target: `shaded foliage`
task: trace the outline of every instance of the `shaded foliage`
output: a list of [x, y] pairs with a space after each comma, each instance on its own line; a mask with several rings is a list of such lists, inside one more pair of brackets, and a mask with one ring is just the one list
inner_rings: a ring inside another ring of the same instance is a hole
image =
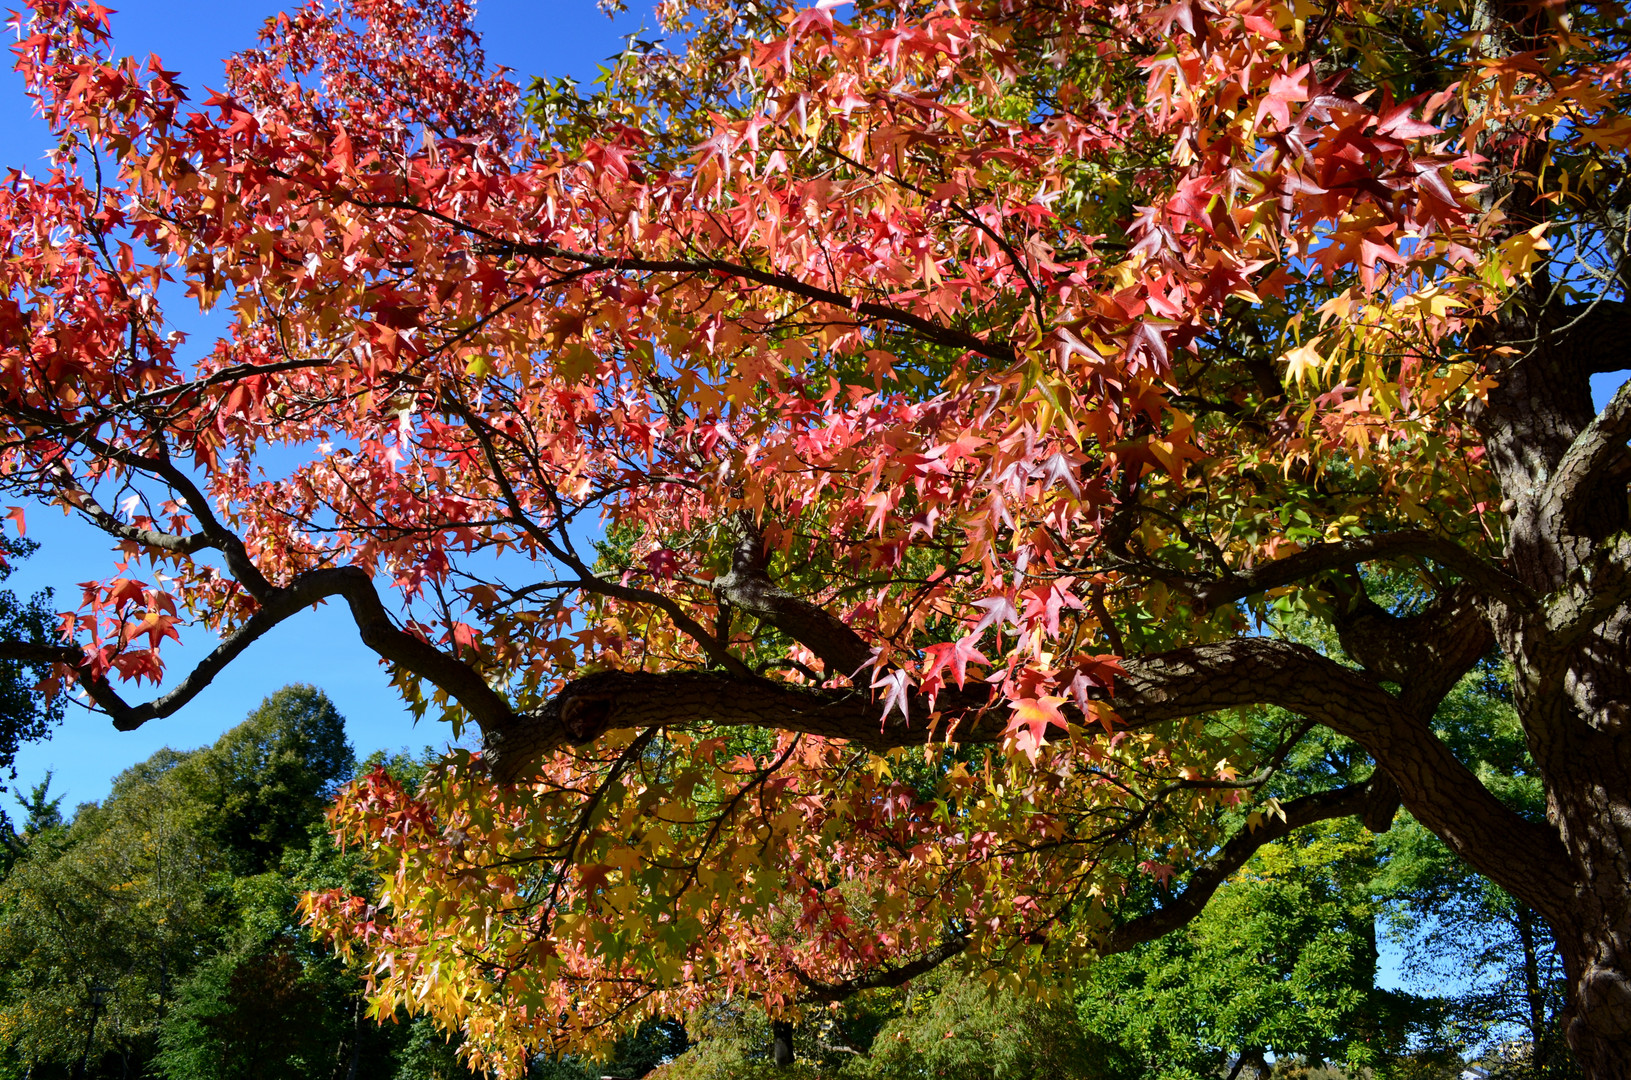
[[[15, 755], [22, 744], [45, 737], [61, 719], [66, 701], [48, 689], [53, 680], [52, 663], [0, 657], [0, 769], [15, 780]], [[0, 590], [0, 638], [43, 647], [54, 643], [59, 619], [52, 603], [53, 592], [48, 589], [35, 594], [24, 602], [10, 590]], [[0, 536], [0, 583], [14, 572], [14, 560], [28, 557], [38, 550], [38, 545], [25, 539]], [[9, 826], [4, 810], [0, 808], [0, 834]]]
[[27, 799], [28, 821], [15, 838], [15, 857], [0, 887], [0, 1072], [41, 1076], [80, 1069], [94, 1076], [148, 1070], [173, 1080], [239, 1077], [330, 1077], [361, 1004], [358, 976], [329, 957], [298, 925], [294, 905], [302, 888], [361, 883], [355, 863], [338, 853], [321, 826], [321, 808], [353, 767], [342, 719], [325, 696], [310, 687], [287, 687], [209, 747], [190, 752], [162, 750], [116, 777], [107, 800], [79, 807], [71, 821], [64, 821], [44, 782]]

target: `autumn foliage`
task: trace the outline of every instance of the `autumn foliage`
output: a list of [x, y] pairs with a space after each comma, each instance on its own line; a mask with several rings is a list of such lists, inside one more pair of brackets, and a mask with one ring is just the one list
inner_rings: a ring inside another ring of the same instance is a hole
[[[1601, 652], [1627, 618], [1623, 392], [1596, 422], [1577, 400], [1624, 311], [1626, 38], [1618, 5], [1250, 1], [663, 4], [664, 43], [633, 44], [596, 95], [542, 80], [527, 92], [486, 65], [462, 1], [353, 0], [282, 15], [196, 100], [159, 64], [116, 55], [100, 6], [40, 0], [19, 19], [18, 65], [59, 141], [51, 171], [0, 190], [0, 416], [7, 488], [72, 509], [119, 540], [125, 561], [64, 618], [57, 670], [125, 728], [174, 711], [270, 627], [320, 601], [344, 602], [415, 711], [482, 727], [486, 751], [455, 754], [420, 792], [376, 772], [341, 796], [334, 827], [378, 858], [382, 897], [311, 896], [310, 921], [371, 961], [379, 1003], [432, 1013], [479, 1063], [514, 1071], [528, 1045], [596, 1045], [639, 1018], [747, 994], [784, 1016], [960, 958], [1012, 980], [1154, 937], [1190, 916], [1256, 846], [1306, 822], [1353, 813], [1384, 829], [1399, 802], [1507, 889], [1545, 876], [1562, 885], [1530, 902], [1555, 921], [1606, 888], [1574, 933], [1583, 1061], [1630, 1053], [1616, 1018], [1630, 921], [1631, 883], [1598, 875], [1577, 840], [1519, 822], [1431, 734], [1431, 713], [1456, 680], [1498, 649], [1517, 665], [1524, 722], [1575, 724], [1605, 763], [1625, 759], [1623, 662]], [[1375, 775], [1282, 805], [1264, 785], [1316, 723], [1354, 739]], [[183, 633], [221, 635], [221, 647], [164, 697], [130, 706], [112, 683], [160, 678], [162, 645]], [[1530, 405], [1509, 400], [1555, 342], [1570, 341], [1570, 408], [1525, 434]], [[209, 347], [181, 339], [161, 311], [182, 302], [231, 311], [231, 332]], [[1522, 538], [1575, 511], [1548, 483], [1575, 466], [1593, 506], [1535, 554]], [[1585, 743], [1535, 734], [1531, 752], [1558, 785]], [[1288, 614], [1336, 628], [1319, 649], [1274, 631]], [[1376, 573], [1404, 575], [1406, 600], [1385, 612], [1365, 592]]]

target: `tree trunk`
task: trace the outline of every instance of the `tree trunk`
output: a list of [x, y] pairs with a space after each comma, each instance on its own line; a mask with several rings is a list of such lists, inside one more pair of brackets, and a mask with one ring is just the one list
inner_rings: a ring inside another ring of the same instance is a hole
[[360, 1039], [362, 1024], [363, 1002], [360, 996], [354, 999], [353, 1016], [353, 1024], [350, 1039], [350, 1057], [345, 1080], [356, 1080], [360, 1062]]
[[792, 1022], [784, 1020], [774, 1020], [772, 1024], [772, 1057], [774, 1064], [778, 1067], [790, 1066], [795, 1061], [795, 1054]]
[[1544, 1058], [1543, 1050], [1546, 1039], [1545, 997], [1540, 975], [1540, 963], [1534, 925], [1536, 917], [1526, 905], [1518, 904], [1515, 919], [1523, 955], [1524, 991], [1530, 1039], [1532, 1061], [1538, 1065]]
[[1612, 761], [1577, 760], [1578, 784], [1555, 788], [1553, 802], [1578, 875], [1569, 912], [1551, 915], [1571, 993], [1563, 1018], [1564, 1036], [1590, 1080], [1618, 1080], [1631, 1076], [1631, 912], [1627, 911], [1631, 884], [1631, 844], [1626, 843], [1631, 827], [1631, 788], [1624, 769], [1609, 770], [1602, 767]]
[[[1562, 1030], [1589, 1080], [1623, 1080], [1631, 1075], [1631, 654], [1631, 592], [1624, 587], [1631, 521], [1625, 485], [1631, 462], [1625, 443], [1631, 427], [1631, 386], [1622, 389], [1599, 415], [1590, 399], [1589, 372], [1600, 369], [1595, 338], [1556, 328], [1561, 320], [1537, 299], [1532, 307], [1516, 305], [1492, 341], [1523, 346], [1518, 359], [1490, 363], [1498, 380], [1478, 421], [1509, 521], [1504, 565], [1537, 598], [1528, 610], [1493, 603], [1487, 617], [1502, 651], [1515, 665], [1514, 700], [1534, 763], [1545, 784], [1548, 824], [1562, 844], [1564, 881], [1535, 873], [1507, 889], [1542, 915], [1554, 928], [1570, 991]], [[1613, 307], [1622, 344], [1630, 327], [1623, 304]]]

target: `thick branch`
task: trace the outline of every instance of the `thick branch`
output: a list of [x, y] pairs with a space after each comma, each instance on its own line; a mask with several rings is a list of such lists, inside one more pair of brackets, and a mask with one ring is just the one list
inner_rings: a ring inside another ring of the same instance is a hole
[[1474, 590], [1464, 585], [1453, 588], [1420, 613], [1398, 617], [1373, 602], [1361, 589], [1351, 610], [1339, 615], [1335, 623], [1343, 649], [1373, 677], [1401, 685], [1400, 704], [1419, 717], [1429, 718], [1459, 679], [1486, 655], [1495, 641]]
[[[1507, 889], [1543, 908], [1550, 897], [1538, 892], [1554, 883], [1561, 904], [1569, 871], [1553, 832], [1524, 820], [1496, 800], [1421, 719], [1365, 675], [1342, 666], [1304, 646], [1265, 638], [1242, 638], [1126, 660], [1111, 704], [1124, 723], [1137, 726], [1252, 705], [1276, 705], [1325, 725], [1359, 743], [1397, 785], [1411, 811], [1465, 859]], [[609, 729], [702, 724], [768, 728], [852, 741], [875, 751], [923, 743], [931, 727], [927, 701], [911, 699], [909, 720], [895, 712], [882, 718], [882, 707], [865, 689], [819, 689], [759, 679], [739, 680], [717, 672], [604, 672], [573, 681], [537, 713], [483, 726], [493, 773], [503, 783], [524, 777], [541, 755], [562, 745], [588, 742]], [[991, 742], [1002, 738], [1008, 711], [992, 705], [984, 686], [939, 695], [940, 731], [953, 724], [960, 742]]]
[[805, 989], [802, 998], [821, 1002], [839, 1001], [865, 990], [898, 987], [934, 969], [965, 951], [968, 944], [968, 938], [959, 936], [951, 939], [909, 961], [837, 982], [826, 982], [813, 979], [795, 966], [792, 973]]
[[1631, 302], [1604, 298], [1565, 309], [1561, 324], [1552, 329], [1552, 333], [1566, 338], [1564, 348], [1579, 372], [1588, 375], [1618, 371], [1631, 367]]
[[1631, 532], [1620, 532], [1610, 537], [1595, 549], [1590, 560], [1575, 569], [1563, 587], [1548, 599], [1545, 610], [1547, 631], [1539, 646], [1541, 651], [1555, 658], [1562, 657], [1582, 639], [1631, 602]]
[[[615, 728], [680, 727], [694, 724], [781, 730], [850, 741], [875, 751], [922, 744], [928, 736], [931, 715], [926, 700], [914, 695], [910, 702], [911, 718], [903, 721], [898, 712], [882, 719], [882, 707], [867, 689], [845, 687], [821, 689], [759, 678], [739, 679], [719, 671], [646, 672], [620, 671], [595, 673], [572, 681], [538, 712], [495, 725], [483, 724], [486, 757], [497, 779], [508, 784], [524, 777], [542, 755], [565, 745], [582, 745]], [[992, 742], [1001, 737], [1006, 711], [981, 712], [990, 700], [984, 684], [960, 692], [942, 691], [936, 707], [964, 721], [957, 736], [970, 742]]]
[[1127, 675], [1119, 681], [1112, 704], [1125, 721], [1145, 723], [1254, 704], [1276, 705], [1316, 721], [1356, 741], [1398, 786], [1406, 806], [1461, 857], [1509, 891], [1539, 906], [1568, 904], [1566, 881], [1572, 876], [1557, 837], [1549, 828], [1528, 822], [1500, 803], [1434, 734], [1427, 722], [1360, 672], [1350, 670], [1302, 645], [1262, 638], [1242, 638], [1124, 662]]
[[1546, 490], [1544, 514], [1556, 513], [1561, 515], [1565, 530], [1571, 533], [1578, 531], [1579, 523], [1592, 509], [1592, 504], [1603, 495], [1600, 489], [1605, 472], [1627, 455], [1627, 440], [1631, 435], [1631, 380], [1628, 380], [1573, 441], [1558, 464]]
[[742, 522], [733, 552], [731, 572], [714, 583], [715, 591], [740, 610], [776, 627], [820, 658], [826, 666], [828, 676], [851, 676], [872, 661], [873, 649], [857, 632], [824, 608], [810, 603], [776, 586], [769, 577], [762, 536], [751, 523]]
[[1532, 601], [1522, 584], [1499, 567], [1454, 542], [1424, 531], [1408, 530], [1315, 545], [1284, 558], [1264, 563], [1245, 571], [1189, 588], [1195, 598], [1212, 609], [1257, 593], [1302, 581], [1319, 573], [1347, 568], [1366, 561], [1414, 556], [1440, 563], [1488, 597], [1500, 599], [1514, 607], [1527, 607]]

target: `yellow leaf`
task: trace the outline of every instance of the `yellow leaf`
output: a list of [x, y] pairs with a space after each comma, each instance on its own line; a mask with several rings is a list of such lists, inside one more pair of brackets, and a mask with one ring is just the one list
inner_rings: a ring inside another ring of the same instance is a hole
[[1287, 365], [1287, 378], [1300, 387], [1305, 381], [1318, 373], [1322, 366], [1323, 361], [1316, 347], [1319, 340], [1317, 337], [1285, 354], [1284, 359]]

